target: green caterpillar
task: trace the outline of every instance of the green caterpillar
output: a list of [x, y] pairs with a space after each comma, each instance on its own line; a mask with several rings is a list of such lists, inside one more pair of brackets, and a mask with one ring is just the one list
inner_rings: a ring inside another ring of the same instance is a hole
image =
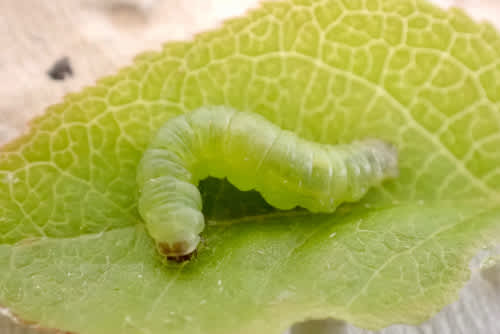
[[256, 189], [269, 204], [280, 209], [291, 209], [299, 205], [313, 212], [333, 212], [340, 203], [358, 201], [371, 187], [379, 184], [384, 180], [398, 176], [397, 150], [391, 145], [375, 138], [343, 145], [326, 145], [304, 140], [291, 131], [283, 130], [260, 115], [249, 112], [241, 112], [225, 107], [204, 107], [197, 110], [171, 119], [162, 126], [145, 152], [138, 167], [137, 180], [140, 193], [138, 207], [149, 233], [155, 241], [159, 251], [170, 259], [188, 256], [196, 250], [204, 224], [201, 195], [197, 187], [199, 181], [209, 176], [220, 178], [225, 177], [241, 191]]

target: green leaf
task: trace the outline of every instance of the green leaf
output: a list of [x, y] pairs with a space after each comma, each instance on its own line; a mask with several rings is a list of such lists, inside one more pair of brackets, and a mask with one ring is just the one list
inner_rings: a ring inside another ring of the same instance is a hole
[[[201, 34], [191, 42], [166, 44], [162, 52], [145, 54], [115, 76], [102, 79], [95, 86], [69, 96], [33, 122], [30, 133], [4, 146], [0, 158], [0, 304], [25, 320], [47, 327], [83, 333], [278, 333], [303, 318], [331, 316], [364, 328], [381, 328], [394, 323], [420, 323], [454, 300], [469, 275], [467, 264], [478, 248], [500, 240], [500, 36], [491, 25], [475, 23], [459, 10], [443, 11], [420, 0], [322, 1], [292, 0], [266, 3], [244, 17], [231, 20], [217, 30]], [[162, 262], [144, 228], [136, 209], [135, 165], [156, 129], [170, 117], [203, 105], [225, 104], [241, 110], [254, 111], [308, 139], [331, 144], [366, 137], [379, 137], [395, 142], [400, 152], [401, 175], [398, 179], [371, 191], [361, 203], [343, 206], [333, 215], [319, 215], [300, 210], [281, 212], [269, 207], [256, 192], [241, 193], [224, 181], [208, 179], [201, 186], [208, 225], [197, 258], [183, 265]]]

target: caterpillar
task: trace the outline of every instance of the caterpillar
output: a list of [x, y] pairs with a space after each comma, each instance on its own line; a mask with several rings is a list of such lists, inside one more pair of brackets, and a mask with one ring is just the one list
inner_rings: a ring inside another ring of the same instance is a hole
[[223, 106], [201, 108], [168, 120], [158, 131], [142, 156], [137, 169], [137, 182], [139, 191], [138, 210], [144, 221], [149, 234], [153, 238], [160, 253], [171, 259], [188, 258], [197, 248], [204, 225], [201, 196], [197, 186], [199, 181], [207, 177], [226, 178], [240, 190], [244, 191], [256, 189], [271, 206], [285, 210], [300, 206], [314, 212], [333, 212], [340, 203], [358, 201], [370, 188], [398, 175], [398, 162], [397, 151], [390, 143], [377, 139], [368, 139], [340, 145], [329, 145], [308, 141], [299, 137], [293, 132], [282, 129], [259, 114], [239, 111]]

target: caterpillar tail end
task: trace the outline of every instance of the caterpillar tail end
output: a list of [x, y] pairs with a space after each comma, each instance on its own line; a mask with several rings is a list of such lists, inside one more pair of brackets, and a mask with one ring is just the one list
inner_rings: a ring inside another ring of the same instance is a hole
[[197, 252], [197, 247], [200, 240], [199, 235], [196, 241], [180, 241], [172, 243], [164, 242], [157, 242], [156, 245], [159, 253], [165, 256], [167, 260], [171, 260], [177, 262], [184, 262], [189, 260], [195, 256]]
[[384, 167], [386, 178], [391, 179], [396, 179], [399, 175], [399, 157], [398, 151], [396, 147], [393, 143], [383, 140], [374, 138], [366, 138], [363, 142], [367, 143], [375, 148], [379, 155]]

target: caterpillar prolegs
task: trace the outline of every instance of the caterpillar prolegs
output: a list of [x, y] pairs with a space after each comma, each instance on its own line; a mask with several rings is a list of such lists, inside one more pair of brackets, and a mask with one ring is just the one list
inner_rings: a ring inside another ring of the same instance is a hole
[[143, 155], [137, 170], [137, 184], [140, 192], [138, 206], [149, 233], [155, 241], [159, 251], [170, 258], [187, 256], [196, 250], [204, 224], [201, 195], [197, 187], [199, 181], [209, 176], [225, 178], [242, 191], [256, 189], [270, 205], [280, 209], [291, 209], [299, 205], [313, 212], [333, 212], [341, 202], [351, 202], [359, 200], [371, 187], [379, 184], [384, 180], [398, 176], [397, 150], [391, 145], [375, 138], [341, 145], [329, 145], [308, 141], [299, 137], [291, 131], [283, 130], [260, 115], [249, 112], [241, 112], [225, 107], [204, 107], [191, 112], [172, 118], [161, 127]]

